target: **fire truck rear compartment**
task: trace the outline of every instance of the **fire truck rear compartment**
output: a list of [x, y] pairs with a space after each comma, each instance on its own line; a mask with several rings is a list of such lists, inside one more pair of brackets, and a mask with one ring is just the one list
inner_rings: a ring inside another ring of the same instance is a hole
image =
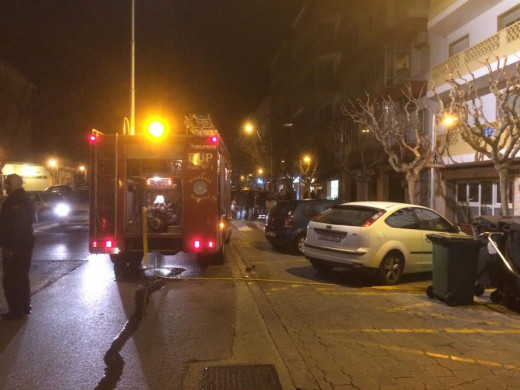
[[[125, 229], [124, 234], [126, 251], [133, 252], [143, 252], [143, 233], [146, 229], [149, 251], [154, 251], [173, 254], [181, 250], [183, 246], [182, 219], [182, 160], [178, 159], [129, 159], [127, 163], [127, 171], [125, 221]], [[143, 224], [143, 218], [146, 218], [146, 228]]]

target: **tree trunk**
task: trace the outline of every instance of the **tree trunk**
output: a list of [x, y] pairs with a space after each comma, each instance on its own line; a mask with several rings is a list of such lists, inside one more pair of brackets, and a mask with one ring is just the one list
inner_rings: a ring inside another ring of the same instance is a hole
[[359, 180], [357, 181], [358, 185], [358, 196], [359, 196], [358, 200], [365, 201], [369, 200], [368, 186], [368, 182], [367, 182], [364, 180]]
[[408, 193], [409, 203], [414, 204], [416, 204], [416, 198], [415, 200], [416, 195], [415, 192], [416, 184], [418, 179], [418, 175], [411, 172], [410, 172], [406, 174], [406, 178], [408, 186]]
[[509, 166], [502, 166], [497, 169], [499, 174], [499, 182], [501, 201], [501, 212], [503, 216], [509, 215], [508, 203], [509, 197]]

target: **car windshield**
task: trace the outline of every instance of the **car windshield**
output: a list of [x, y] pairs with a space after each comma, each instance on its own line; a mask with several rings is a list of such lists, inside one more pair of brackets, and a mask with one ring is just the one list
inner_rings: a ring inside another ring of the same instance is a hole
[[44, 201], [57, 201], [62, 200], [64, 199], [62, 195], [58, 193], [54, 192], [42, 192], [41, 195]]
[[89, 192], [87, 191], [73, 191], [67, 194], [67, 200], [68, 200], [74, 203], [84, 203], [89, 201]]
[[380, 209], [360, 206], [353, 206], [344, 205], [340, 206], [337, 206], [325, 211], [314, 218], [314, 221], [322, 223], [350, 226], [361, 226], [381, 210]]

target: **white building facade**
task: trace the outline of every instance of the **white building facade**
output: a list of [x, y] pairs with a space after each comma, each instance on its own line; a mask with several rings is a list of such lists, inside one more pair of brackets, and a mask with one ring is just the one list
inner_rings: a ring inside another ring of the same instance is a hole
[[[495, 121], [497, 110], [495, 98], [486, 87], [488, 76], [486, 61], [495, 62], [497, 58], [508, 58], [508, 64], [520, 62], [520, 0], [432, 0], [428, 23], [428, 39], [430, 47], [430, 78], [433, 82], [436, 91], [445, 101], [449, 90], [447, 80], [451, 74], [468, 78], [470, 70], [476, 77], [476, 84], [483, 102], [484, 114], [488, 121]], [[435, 209], [460, 224], [469, 223], [478, 215], [501, 215], [501, 204], [498, 174], [490, 161], [477, 155], [475, 151], [455, 133], [449, 148], [449, 155], [442, 156], [446, 167], [434, 170], [434, 194], [431, 198]], [[515, 161], [511, 167], [510, 195], [508, 200], [508, 207], [513, 215], [520, 215], [520, 162]], [[434, 132], [433, 138], [446, 136], [447, 130], [430, 116], [430, 131]]]

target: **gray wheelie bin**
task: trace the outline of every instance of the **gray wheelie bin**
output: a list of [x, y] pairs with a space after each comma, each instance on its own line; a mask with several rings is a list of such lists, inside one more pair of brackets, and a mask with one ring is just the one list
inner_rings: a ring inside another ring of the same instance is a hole
[[471, 237], [455, 236], [440, 233], [426, 235], [433, 242], [433, 271], [432, 280], [433, 284], [427, 288], [426, 294], [431, 298], [437, 298], [442, 301], [451, 306], [472, 304], [475, 288], [475, 284], [476, 270], [480, 247], [483, 245], [482, 242]]
[[[490, 300], [496, 303], [502, 301], [503, 279], [504, 281], [503, 269], [503, 265], [499, 255], [487, 241], [487, 238], [483, 238], [485, 244], [479, 249], [479, 259], [477, 265], [477, 270], [475, 290], [475, 295], [481, 296], [484, 292], [485, 288], [492, 287], [497, 289], [490, 294]], [[500, 221], [505, 217], [501, 216], [479, 215], [472, 222], [473, 231], [476, 239], [483, 233], [490, 234], [490, 237], [502, 252], [504, 250], [505, 238], [502, 232], [503, 223]]]

